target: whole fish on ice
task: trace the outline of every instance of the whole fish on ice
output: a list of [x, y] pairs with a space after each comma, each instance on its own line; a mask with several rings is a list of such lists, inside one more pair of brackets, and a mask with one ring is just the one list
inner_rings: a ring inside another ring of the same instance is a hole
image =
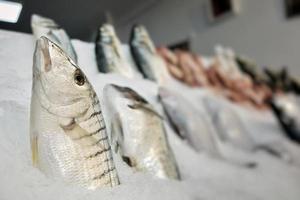
[[292, 161], [291, 155], [288, 151], [286, 147], [279, 142], [281, 141], [271, 141], [262, 143], [258, 143], [258, 142], [254, 140], [250, 133], [243, 123], [238, 114], [231, 108], [224, 106], [219, 105], [215, 102], [210, 99], [205, 99], [205, 103], [208, 110], [211, 114], [212, 120], [214, 121], [220, 141], [230, 144], [238, 148], [248, 152], [253, 152], [259, 150], [265, 151], [266, 152], [285, 161], [290, 162]]
[[221, 141], [228, 142], [234, 146], [235, 146], [246, 151], [253, 151], [255, 148], [255, 144], [253, 140], [250, 136], [248, 132], [243, 124], [239, 118], [238, 114], [231, 109], [224, 106], [224, 107], [216, 105], [213, 101], [207, 102], [210, 100], [205, 100], [206, 107], [211, 114], [212, 118], [212, 119], [216, 127], [218, 135]]
[[33, 33], [36, 39], [40, 38], [41, 36], [45, 36], [58, 45], [77, 63], [77, 55], [68, 35], [67, 34], [64, 29], [63, 29], [51, 19], [40, 16], [36, 14], [33, 14], [31, 18], [31, 25]]
[[130, 46], [131, 52], [136, 63], [136, 64], [141, 71], [144, 75], [147, 78], [157, 82], [162, 85], [166, 83], [166, 82], [169, 78], [170, 77], [166, 65], [162, 59], [158, 54], [153, 43], [150, 38], [148, 33], [144, 26], [139, 25], [135, 25], [137, 26], [134, 26], [131, 33], [130, 42]]
[[57, 179], [61, 179], [70, 184], [74, 184], [93, 189], [103, 186], [114, 186], [119, 184], [119, 180], [112, 156], [111, 148], [108, 139], [99, 101], [93, 88], [81, 70], [62, 50], [62, 49], [45, 37], [41, 37], [37, 42], [34, 55], [33, 76], [30, 122], [30, 133], [33, 163], [37, 167], [48, 176]]
[[113, 26], [109, 24], [103, 24], [99, 29], [96, 41], [95, 48], [97, 62], [100, 72], [109, 73], [116, 73], [120, 74], [129, 78], [133, 78], [137, 76], [140, 76], [136, 69], [127, 61], [124, 53], [122, 47], [121, 43], [116, 34]]
[[169, 145], [161, 117], [146, 100], [134, 91], [128, 88], [114, 85], [106, 85], [104, 90], [105, 94], [104, 94], [110, 114], [112, 141], [113, 145], [120, 154], [125, 162], [130, 166], [139, 171], [145, 171], [159, 178], [166, 178], [179, 179], [179, 174], [173, 153]]
[[255, 162], [242, 158], [236, 158], [228, 156], [225, 152], [227, 148], [219, 142], [215, 128], [206, 112], [203, 108], [194, 106], [191, 102], [176, 92], [166, 88], [162, 87], [159, 90], [159, 96], [162, 103], [165, 111], [174, 130], [182, 139], [187, 141], [187, 142], [192, 148], [198, 152], [205, 153], [213, 158], [225, 161], [234, 165], [243, 167], [252, 168], [256, 166]]
[[174, 92], [169, 89], [163, 88], [159, 88], [159, 95], [165, 111], [173, 127], [179, 136], [185, 140], [197, 151], [202, 151], [206, 152], [211, 155], [216, 157], [220, 157], [220, 153], [218, 148], [215, 142], [215, 133], [213, 128], [210, 124], [209, 119], [201, 110], [196, 108], [187, 100], [182, 96]]

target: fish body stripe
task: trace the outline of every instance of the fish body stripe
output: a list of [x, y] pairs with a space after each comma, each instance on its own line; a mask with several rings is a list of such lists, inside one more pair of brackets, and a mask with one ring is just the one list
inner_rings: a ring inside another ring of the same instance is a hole
[[105, 171], [100, 175], [93, 178], [93, 180], [100, 179], [104, 177], [111, 172], [115, 170], [115, 167], [112, 167], [112, 168]]
[[100, 149], [96, 152], [92, 154], [86, 156], [85, 159], [91, 159], [103, 157], [105, 159], [99, 163], [91, 167], [94, 168], [98, 168], [96, 167], [103, 169], [102, 174], [93, 178], [92, 180], [97, 182], [98, 181], [104, 177], [108, 176], [109, 180], [106, 182], [101, 184], [107, 185], [108, 183], [111, 187], [112, 186], [119, 184], [119, 180], [118, 177], [111, 152], [111, 148], [109, 144], [108, 139], [109, 139], [106, 132], [106, 128], [102, 114], [101, 105], [100, 107], [100, 102], [95, 92], [93, 92], [91, 96], [92, 98], [92, 106], [93, 110], [91, 114], [86, 118], [86, 122], [92, 119], [96, 119], [96, 124], [90, 124], [89, 127], [99, 124], [101, 127], [95, 131], [81, 138], [86, 138], [95, 135], [100, 132], [103, 131], [103, 132], [100, 137], [95, 142], [91, 144], [91, 146], [95, 146], [100, 144], [104, 147]]
[[108, 158], [104, 160], [99, 163], [96, 164], [90, 167], [90, 169], [92, 169], [100, 166], [107, 163], [107, 162], [112, 160], [112, 158]]
[[89, 137], [95, 135], [103, 130], [107, 129], [106, 128], [105, 125], [101, 127], [95, 131], [90, 133], [90, 134], [83, 136], [81, 137]]
[[94, 112], [92, 113], [88, 119], [88, 120], [96, 116], [101, 114], [102, 113], [101, 110], [100, 111]]
[[80, 140], [84, 138], [90, 137], [97, 134], [98, 133], [103, 130], [105, 130], [106, 127], [104, 126], [102, 127], [101, 127], [95, 131], [89, 134], [81, 136], [77, 138], [74, 138], [74, 140]]
[[92, 143], [92, 147], [94, 145], [96, 145], [105, 140], [108, 140], [108, 136], [105, 136], [105, 137], [98, 140], [93, 144]]
[[87, 145], [91, 147], [97, 145], [101, 142], [106, 141], [104, 140], [108, 140], [108, 136], [106, 136], [104, 137], [99, 139], [95, 142], [91, 144]]
[[87, 157], [86, 158], [86, 159], [90, 159], [98, 156], [106, 152], [111, 150], [111, 149], [110, 145], [109, 147], [100, 151], [98, 151], [94, 154]]
[[99, 105], [99, 103], [100, 103], [98, 99], [95, 99], [92, 104], [93, 104], [93, 106]]

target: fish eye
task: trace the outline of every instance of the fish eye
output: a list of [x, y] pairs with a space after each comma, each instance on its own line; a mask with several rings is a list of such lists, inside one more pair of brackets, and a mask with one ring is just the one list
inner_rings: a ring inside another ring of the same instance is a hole
[[74, 74], [74, 80], [76, 84], [80, 86], [84, 85], [85, 81], [85, 78], [81, 71], [78, 69], [77, 68]]

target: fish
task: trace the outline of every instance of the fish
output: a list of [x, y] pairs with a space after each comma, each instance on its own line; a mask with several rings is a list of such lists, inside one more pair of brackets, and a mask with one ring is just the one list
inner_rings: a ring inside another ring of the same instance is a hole
[[206, 78], [204, 73], [202, 72], [200, 67], [193, 57], [194, 56], [190, 53], [185, 51], [180, 50], [176, 50], [176, 54], [178, 58], [180, 66], [185, 75], [185, 81], [191, 86], [204, 86], [206, 81]]
[[229, 144], [241, 150], [246, 152], [251, 153], [259, 151], [263, 151], [267, 153], [288, 163], [292, 162], [292, 158], [290, 153], [287, 148], [278, 141], [269, 141], [261, 143], [255, 141], [253, 137], [250, 132], [246, 129], [245, 125], [240, 118], [237, 112], [236, 112], [231, 108], [224, 106], [217, 105], [215, 102], [210, 99], [205, 99], [204, 103], [205, 103], [207, 109], [211, 114], [212, 121], [214, 122], [217, 132], [218, 137], [221, 142]]
[[75, 63], [77, 63], [77, 55], [75, 50], [66, 31], [62, 28], [54, 21], [52, 19], [46, 18], [36, 14], [31, 15], [31, 27], [34, 35], [36, 39], [40, 38], [41, 36], [45, 36], [58, 45], [70, 56]]
[[34, 55], [32, 93], [30, 109], [30, 136], [33, 165], [43, 172], [46, 176], [57, 180], [61, 180], [70, 185], [78, 185], [90, 189], [94, 189], [105, 186], [115, 186], [119, 184], [119, 180], [117, 170], [112, 156], [112, 152], [99, 100], [92, 86], [82, 71], [58, 45], [43, 36], [37, 40]]
[[131, 53], [137, 66], [144, 76], [146, 78], [156, 82], [161, 85], [164, 85], [170, 78], [166, 65], [162, 59], [158, 54], [152, 41], [145, 27], [141, 25], [135, 25], [132, 29], [130, 37], [130, 47]]
[[184, 78], [184, 74], [180, 67], [179, 65], [178, 67], [178, 59], [176, 55], [172, 51], [165, 47], [161, 47], [157, 48], [157, 53], [162, 57], [166, 64], [168, 70], [170, 74], [171, 75], [175, 78], [179, 80], [183, 80]]
[[144, 172], [156, 177], [164, 179], [180, 179], [180, 175], [174, 155], [170, 147], [161, 115], [156, 112], [152, 105], [135, 91], [127, 87], [123, 87], [111, 84], [105, 86], [104, 93], [105, 102], [107, 102], [107, 108], [110, 112], [111, 141], [113, 148], [120, 156], [127, 165], [131, 167], [136, 171]]
[[207, 117], [204, 112], [192, 105], [189, 101], [179, 94], [171, 90], [164, 87], [159, 87], [159, 96], [165, 112], [173, 128], [180, 138], [186, 141], [192, 148], [198, 152], [205, 152], [214, 157], [221, 157], [220, 152], [214, 138], [216, 134]]
[[231, 109], [224, 107], [223, 107], [219, 109], [217, 113], [211, 112], [212, 114], [213, 121], [214, 121], [218, 131], [217, 132], [221, 140], [224, 141], [231, 143], [234, 146], [243, 150], [250, 152], [254, 151], [255, 147], [254, 141], [253, 140], [250, 136], [244, 125], [239, 118], [238, 114]]
[[228, 148], [219, 140], [217, 131], [205, 108], [198, 107], [194, 104], [178, 93], [168, 88], [164, 87], [159, 87], [159, 99], [163, 106], [164, 110], [175, 133], [193, 149], [198, 153], [205, 153], [210, 157], [217, 160], [226, 162], [235, 166], [246, 168], [255, 168], [258, 164], [255, 162], [247, 159], [241, 158], [236, 158], [229, 156], [223, 151], [227, 151]]
[[266, 83], [268, 78], [267, 79], [266, 75], [259, 71], [257, 66], [254, 62], [249, 59], [245, 57], [239, 56], [238, 56], [235, 58], [239, 68], [240, 68], [241, 71], [251, 77], [252, 80], [256, 83]]
[[287, 93], [289, 94], [283, 95], [274, 96], [270, 102], [273, 113], [274, 113], [283, 129], [284, 129], [287, 136], [292, 140], [298, 143], [300, 143], [300, 98], [296, 95], [292, 93]]
[[101, 26], [98, 31], [95, 46], [96, 58], [99, 71], [105, 73], [115, 73], [120, 74], [126, 77], [131, 78], [139, 77], [140, 76], [136, 69], [129, 63], [127, 61], [120, 41], [116, 34], [114, 27], [110, 24], [106, 23]]
[[300, 79], [296, 77], [291, 77], [290, 80], [291, 78], [290, 82], [291, 90], [292, 91], [297, 94], [299, 95], [300, 93]]

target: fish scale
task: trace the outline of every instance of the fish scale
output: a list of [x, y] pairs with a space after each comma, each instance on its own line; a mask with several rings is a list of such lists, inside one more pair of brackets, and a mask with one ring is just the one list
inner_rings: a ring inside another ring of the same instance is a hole
[[158, 113], [154, 109], [152, 105], [150, 104], [137, 93], [131, 89], [110, 84], [104, 87], [104, 97], [111, 114], [107, 117], [110, 117], [112, 134], [112, 141], [114, 149], [117, 150], [125, 162], [131, 167], [139, 171], [143, 171], [160, 178], [180, 179], [180, 176], [175, 158], [171, 148], [169, 144], [162, 119]]
[[[89, 177], [93, 177], [91, 181], [92, 181], [92, 187], [97, 187], [100, 183], [100, 185], [107, 184], [113, 186], [119, 183], [118, 181], [114, 182], [108, 180], [114, 180], [116, 176], [116, 170], [112, 162], [112, 157], [109, 144], [105, 126], [103, 122], [103, 117], [101, 113], [99, 113], [101, 111], [98, 99], [97, 98], [95, 92], [91, 95], [94, 102], [98, 102], [96, 105], [92, 105], [86, 114], [83, 121], [78, 124], [90, 134], [93, 136], [87, 136], [87, 138], [82, 138], [82, 140], [93, 139], [89, 141], [85, 141], [85, 145], [87, 142], [89, 146], [85, 147], [84, 152], [84, 158], [88, 161], [85, 167], [91, 170], [91, 166], [95, 166], [96, 164], [103, 163], [105, 160], [108, 166], [98, 165], [98, 171], [97, 168], [92, 169], [92, 175], [89, 175]], [[95, 139], [96, 141], [100, 140], [100, 142], [95, 144]], [[98, 114], [92, 115], [97, 112]], [[96, 134], [92, 134], [95, 132], [96, 130]]]
[[165, 64], [161, 57], [157, 54], [154, 44], [150, 38], [150, 37], [145, 27], [140, 25], [137, 25], [132, 28], [130, 39], [130, 50], [136, 64], [144, 76], [144, 77], [154, 81], [158, 82], [159, 85], [164, 85], [169, 78], [169, 75]]
[[[96, 134], [89, 137], [83, 138], [79, 141], [74, 137], [70, 137], [75, 144], [70, 144], [70, 141], [67, 142], [65, 137], [62, 142], [61, 139], [59, 143], [55, 142], [49, 145], [53, 147], [52, 152], [62, 152], [56, 158], [60, 164], [60, 169], [66, 169], [62, 171], [69, 171], [69, 173], [64, 172], [67, 177], [71, 177], [69, 182], [78, 182], [82, 185], [91, 188], [96, 188], [103, 185], [107, 185], [114, 186], [119, 183], [116, 170], [114, 165], [106, 132], [106, 127]], [[79, 124], [82, 128], [86, 130], [89, 134], [93, 132], [95, 128], [100, 128], [104, 126], [104, 123], [101, 124], [99, 118], [103, 118], [101, 114], [99, 114], [87, 120], [80, 123]], [[66, 147], [63, 149], [58, 149], [57, 145], [62, 144]], [[85, 123], [93, 121], [93, 127], [87, 125], [90, 123]], [[44, 140], [54, 141], [51, 136], [51, 138], [47, 138]], [[86, 119], [91, 115], [86, 112]], [[78, 173], [78, 171], [82, 171], [85, 173]], [[98, 144], [95, 142], [101, 140]], [[70, 151], [75, 153], [71, 154], [70, 155]]]

